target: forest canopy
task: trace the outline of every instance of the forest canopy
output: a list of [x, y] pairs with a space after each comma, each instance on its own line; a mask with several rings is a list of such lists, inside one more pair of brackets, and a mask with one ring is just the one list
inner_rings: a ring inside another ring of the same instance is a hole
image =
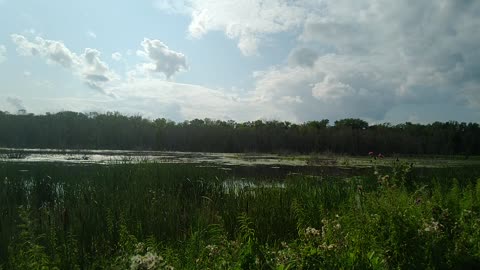
[[163, 118], [152, 120], [137, 116], [128, 116], [117, 113], [81, 113], [66, 111], [53, 114], [38, 115], [30, 114], [12, 114], [0, 111], [0, 147], [17, 148], [95, 149], [154, 150], [219, 152], [258, 152], [303, 153], [329, 152], [342, 154], [363, 155], [371, 151], [387, 154], [428, 154], [451, 155], [480, 155], [480, 128], [478, 123], [436, 122], [429, 124], [416, 124], [408, 122], [394, 125], [388, 123], [371, 125], [360, 119], [345, 119], [337, 121], [332, 124], [326, 119], [298, 124], [284, 121], [267, 121], [261, 120], [246, 122], [225, 121], [208, 119], [196, 119], [177, 123]]

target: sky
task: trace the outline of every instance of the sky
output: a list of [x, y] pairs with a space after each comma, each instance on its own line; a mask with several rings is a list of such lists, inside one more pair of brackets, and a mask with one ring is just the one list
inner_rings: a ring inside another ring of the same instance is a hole
[[90, 112], [118, 112], [129, 115], [141, 115], [148, 118], [166, 118], [176, 121], [208, 118], [225, 120], [248, 121], [260, 119], [299, 122], [326, 119], [361, 118], [372, 123], [426, 123], [438, 121], [480, 122], [480, 1], [474, 0], [246, 0], [144, 0], [134, 1], [116, 0], [50, 1], [0, 0], [0, 110], [15, 113], [20, 109], [37, 114], [65, 111]]

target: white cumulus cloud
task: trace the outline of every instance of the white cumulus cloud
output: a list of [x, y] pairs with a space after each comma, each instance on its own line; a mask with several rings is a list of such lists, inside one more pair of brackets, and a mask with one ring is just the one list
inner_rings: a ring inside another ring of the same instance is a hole
[[312, 89], [312, 93], [313, 97], [323, 101], [330, 102], [337, 102], [335, 101], [344, 97], [352, 96], [357, 94], [356, 89], [354, 89], [349, 85], [335, 80], [337, 79], [327, 76], [320, 82], [316, 83]]
[[38, 36], [31, 41], [24, 36], [16, 34], [11, 35], [12, 40], [17, 47], [18, 54], [25, 56], [38, 56], [46, 59], [48, 63], [57, 64], [71, 71], [78, 76], [91, 88], [104, 92], [107, 85], [118, 78], [115, 72], [110, 69], [107, 64], [100, 59], [100, 52], [94, 49], [86, 48], [83, 54], [78, 55], [67, 48], [63, 42], [59, 41], [43, 39], [44, 38]]
[[188, 67], [185, 55], [179, 52], [169, 49], [169, 47], [159, 40], [154, 40], [146, 38], [141, 42], [142, 50], [137, 51], [137, 55], [142, 56], [150, 62], [145, 63], [141, 66], [144, 71], [162, 73], [169, 79], [175, 74], [183, 70], [187, 70]]
[[195, 38], [200, 38], [210, 31], [223, 31], [228, 38], [237, 40], [239, 48], [244, 55], [252, 55], [256, 54], [260, 44], [265, 35], [285, 32], [302, 26], [308, 14], [311, 5], [305, 1], [273, 0], [247, 0], [243, 1], [225, 0], [186, 0], [182, 1], [166, 0], [161, 0], [156, 3], [157, 8], [171, 12], [175, 12], [187, 14], [191, 17], [191, 22], [188, 29], [189, 35]]
[[95, 89], [103, 90], [103, 85], [111, 81], [115, 80], [117, 76], [114, 72], [110, 70], [107, 64], [100, 59], [101, 53], [94, 49], [86, 48], [84, 53], [81, 56], [82, 62], [83, 64], [80, 71], [82, 76], [85, 80], [88, 86]]

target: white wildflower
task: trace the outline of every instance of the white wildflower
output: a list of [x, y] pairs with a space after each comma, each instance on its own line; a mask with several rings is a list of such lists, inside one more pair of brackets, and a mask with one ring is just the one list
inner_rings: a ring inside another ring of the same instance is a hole
[[332, 250], [335, 249], [336, 245], [332, 244], [328, 245], [327, 248], [328, 250]]
[[432, 218], [430, 222], [427, 223], [426, 221], [424, 224], [424, 229], [422, 229], [426, 232], [439, 232], [441, 229], [442, 225], [437, 221], [436, 221]]
[[159, 267], [163, 262], [163, 257], [151, 252], [147, 252], [144, 256], [140, 255], [136, 255], [131, 257], [130, 261], [131, 261], [130, 269], [134, 270], [147, 269], [145, 270], [155, 269]]
[[206, 248], [209, 252], [209, 256], [214, 256], [218, 254], [219, 250], [218, 246], [216, 245], [207, 245]]
[[138, 253], [143, 253], [145, 249], [145, 247], [144, 243], [140, 242], [136, 244], [135, 247], [135, 253], [140, 254]]
[[308, 237], [316, 237], [320, 235], [320, 231], [314, 228], [310, 227], [308, 227], [307, 229], [306, 227], [305, 235]]

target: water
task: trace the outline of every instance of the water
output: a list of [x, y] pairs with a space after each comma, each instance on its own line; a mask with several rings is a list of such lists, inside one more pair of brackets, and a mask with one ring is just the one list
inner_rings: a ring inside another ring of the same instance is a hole
[[226, 153], [185, 152], [163, 151], [137, 151], [115, 150], [67, 150], [45, 149], [18, 149], [0, 148], [0, 160], [6, 162], [53, 162], [97, 164], [112, 164], [122, 162], [131, 162], [135, 163], [149, 161], [161, 163], [178, 163], [199, 164], [223, 166], [236, 166], [241, 165], [245, 166], [264, 165], [270, 165], [275, 168], [279, 168], [279, 166], [304, 166], [308, 164], [305, 159], [287, 159], [282, 156], [273, 154], [248, 154]]
[[[336, 177], [340, 179], [371, 174], [375, 165], [387, 167], [398, 161], [398, 157], [389, 157], [379, 160], [374, 160], [368, 157], [358, 157], [334, 155], [289, 155], [267, 154], [227, 153], [157, 151], [92, 150], [26, 149], [18, 149], [0, 148], [0, 162], [17, 163], [21, 166], [39, 165], [57, 163], [69, 166], [83, 166], [88, 167], [97, 165], [111, 165], [129, 163], [152, 162], [159, 163], [190, 164], [198, 168], [205, 167], [216, 169], [219, 175], [227, 175], [229, 180], [223, 183], [225, 190], [229, 193], [247, 192], [255, 194], [259, 188], [285, 188], [284, 180], [290, 175], [301, 175], [305, 177], [317, 177], [321, 176]], [[408, 157], [399, 160], [414, 163], [419, 175], [429, 175], [433, 172], [439, 170], [446, 170], [450, 172], [460, 171], [458, 172], [477, 171], [480, 166], [480, 159], [474, 158], [467, 160], [456, 157], [444, 158]], [[26, 177], [30, 174], [29, 170], [21, 167], [18, 173]], [[462, 166], [471, 166], [468, 170], [457, 170]], [[451, 177], [459, 177], [456, 172]]]
[[47, 149], [22, 149], [0, 148], [0, 162], [56, 162], [78, 164], [116, 164], [125, 162], [132, 163], [146, 162], [196, 164], [200, 166], [212, 166], [230, 170], [230, 166], [262, 166], [280, 170], [284, 167], [311, 167], [334, 168], [369, 168], [375, 165], [382, 166], [390, 166], [399, 160], [413, 163], [418, 167], [427, 167], [431, 168], [446, 167], [480, 166], [480, 157], [441, 157], [400, 157], [392, 156], [374, 160], [366, 155], [362, 156], [322, 155], [318, 154], [308, 155], [291, 155], [244, 153], [218, 153], [196, 152], [154, 151], [105, 150], [81, 150]]

